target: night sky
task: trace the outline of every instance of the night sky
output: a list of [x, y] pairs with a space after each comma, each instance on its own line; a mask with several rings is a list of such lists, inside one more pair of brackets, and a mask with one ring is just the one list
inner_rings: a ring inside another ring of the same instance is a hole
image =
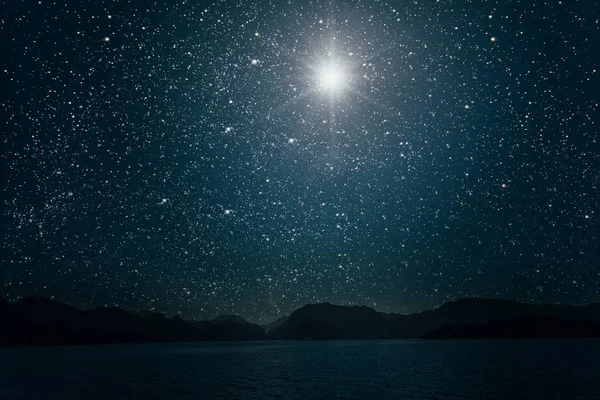
[[3, 0], [0, 21], [1, 228], [0, 295], [11, 300], [27, 295], [41, 295], [85, 308], [114, 304], [129, 309], [150, 309], [197, 319], [233, 312], [256, 322], [267, 322], [307, 303], [364, 304], [386, 312], [415, 312], [464, 296], [500, 297], [532, 302], [600, 302], [600, 3], [591, 0], [505, 1], [462, 0], [360, 1], [65, 1]]

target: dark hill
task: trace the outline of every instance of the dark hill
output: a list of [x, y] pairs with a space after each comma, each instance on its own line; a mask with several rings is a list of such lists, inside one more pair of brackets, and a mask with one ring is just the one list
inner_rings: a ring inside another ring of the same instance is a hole
[[269, 336], [276, 339], [372, 339], [389, 337], [387, 315], [376, 311], [366, 306], [340, 306], [326, 303], [307, 305], [295, 311], [282, 323], [270, 329]]
[[246, 324], [250, 323], [243, 318], [237, 315], [224, 315], [217, 317], [210, 321], [214, 324], [218, 325], [241, 324]]
[[263, 328], [268, 335], [271, 331], [285, 323], [289, 317], [290, 316], [283, 316], [272, 322], [263, 326]]
[[545, 305], [531, 305], [508, 300], [468, 298], [446, 303], [437, 309], [406, 315], [381, 313], [367, 307], [353, 307], [337, 306], [327, 303], [306, 306], [293, 312], [285, 322], [269, 331], [269, 336], [276, 339], [355, 339], [418, 338], [445, 325], [458, 324], [479, 324], [494, 320], [506, 320], [526, 316], [548, 316], [568, 320], [584, 320], [593, 321], [599, 319], [598, 308], [593, 306]]
[[447, 303], [436, 309], [408, 315], [380, 313], [366, 306], [340, 306], [327, 303], [307, 305], [265, 327], [251, 323], [236, 315], [225, 315], [210, 321], [186, 321], [178, 317], [168, 318], [161, 314], [152, 312], [130, 312], [119, 308], [109, 307], [83, 311], [55, 301], [36, 297], [27, 297], [13, 303], [0, 300], [0, 344], [7, 345], [157, 342], [237, 340], [290, 339], [377, 339], [439, 337], [536, 337], [599, 336], [597, 327], [600, 322], [600, 305], [575, 306], [563, 305], [534, 305], [505, 300], [467, 298]]
[[216, 318], [210, 321], [213, 325], [213, 334], [216, 340], [232, 341], [255, 340], [262, 340], [267, 338], [264, 330], [260, 325], [250, 323], [241, 317], [236, 315], [225, 315]]
[[131, 312], [115, 307], [106, 307], [83, 311], [55, 301], [37, 297], [26, 297], [14, 303], [0, 303], [0, 345], [39, 345], [165, 342], [203, 341], [208, 340], [256, 340], [265, 338], [264, 330], [259, 326], [248, 322], [239, 317], [226, 316], [216, 319], [216, 324], [211, 321], [190, 322], [177, 317], [167, 318], [159, 313], [149, 312]]
[[538, 338], [571, 338], [600, 337], [600, 323], [592, 321], [577, 320], [571, 321], [549, 316], [525, 316], [512, 319], [499, 321], [491, 321], [479, 324], [445, 325], [422, 336], [426, 339], [495, 339]]
[[30, 296], [21, 299], [11, 306], [13, 312], [18, 313], [22, 318], [35, 325], [42, 325], [56, 323], [66, 323], [79, 315], [81, 311], [75, 308], [59, 302], [45, 298]]

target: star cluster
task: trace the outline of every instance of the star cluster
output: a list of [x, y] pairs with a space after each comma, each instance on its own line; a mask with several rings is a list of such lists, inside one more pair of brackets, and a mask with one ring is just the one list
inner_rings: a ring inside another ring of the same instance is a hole
[[600, 192], [599, 113], [600, 73], [600, 6], [591, 0], [501, 1], [467, 0], [361, 1], [176, 1], [40, 1], [5, 3], [0, 24], [1, 223], [0, 294], [11, 299], [30, 294], [48, 296], [83, 307], [113, 304], [134, 309], [151, 309], [198, 319], [231, 312], [263, 323], [311, 301], [369, 305], [381, 311], [413, 312], [462, 296], [505, 297], [534, 302], [600, 302], [599, 226]]

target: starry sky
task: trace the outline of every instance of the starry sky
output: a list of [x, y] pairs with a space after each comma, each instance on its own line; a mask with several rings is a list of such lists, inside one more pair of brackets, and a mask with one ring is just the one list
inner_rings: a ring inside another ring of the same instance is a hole
[[11, 300], [34, 293], [84, 308], [115, 304], [129, 309], [150, 309], [197, 319], [233, 312], [256, 322], [267, 322], [307, 303], [364, 304], [386, 312], [415, 312], [464, 296], [502, 297], [531, 302], [600, 302], [600, 148], [599, 144], [600, 112], [600, 4], [589, 0], [244, 1], [135, 1], [3, 0], [0, 21], [1, 228], [0, 295]]

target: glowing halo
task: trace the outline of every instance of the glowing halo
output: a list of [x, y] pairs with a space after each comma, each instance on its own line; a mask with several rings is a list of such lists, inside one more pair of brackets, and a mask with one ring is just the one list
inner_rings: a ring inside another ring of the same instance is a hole
[[336, 65], [330, 65], [324, 67], [319, 71], [319, 75], [318, 79], [321, 89], [326, 91], [335, 93], [340, 91], [344, 87], [346, 83], [346, 75], [344, 69]]
[[[308, 101], [316, 101], [318, 106], [329, 105], [330, 116], [326, 121], [335, 121], [335, 113], [337, 109], [342, 109], [358, 98], [375, 105], [383, 111], [397, 115], [397, 111], [378, 102], [376, 98], [369, 96], [364, 84], [368, 84], [369, 71], [363, 71], [367, 65], [371, 65], [371, 60], [393, 48], [393, 46], [388, 46], [371, 54], [359, 56], [348, 50], [336, 50], [335, 36], [329, 44], [321, 42], [320, 51], [316, 48], [309, 52], [283, 51], [284, 55], [293, 61], [298, 70], [306, 74], [291, 77], [293, 82], [288, 85], [291, 89], [291, 95], [268, 113], [267, 118]], [[310, 106], [316, 104], [308, 104], [306, 108], [315, 109]]]

